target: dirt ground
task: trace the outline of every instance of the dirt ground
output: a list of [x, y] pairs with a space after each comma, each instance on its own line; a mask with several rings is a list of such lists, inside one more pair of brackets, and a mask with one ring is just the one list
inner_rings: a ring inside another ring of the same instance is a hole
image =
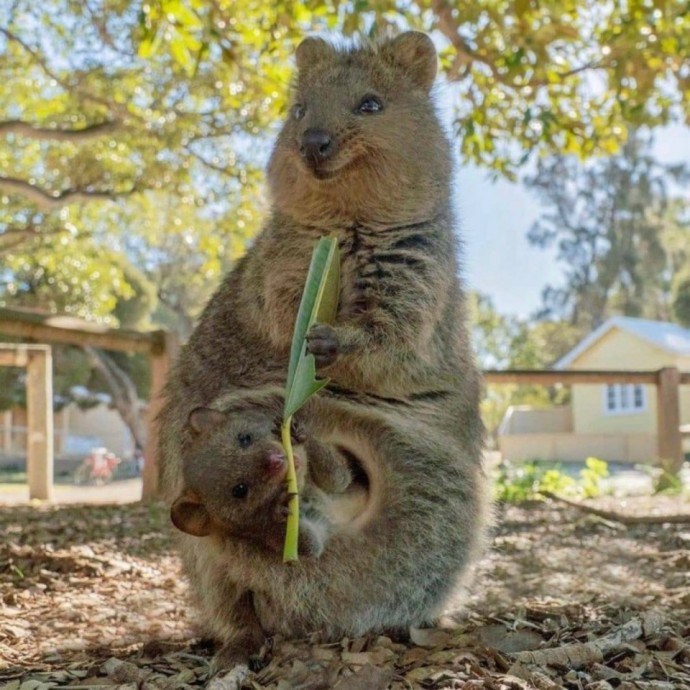
[[[61, 505], [78, 503], [91, 504], [119, 504], [137, 502], [142, 496], [142, 480], [137, 478], [116, 481], [101, 485], [76, 486], [72, 483], [56, 483], [53, 487], [53, 503]], [[0, 483], [0, 505], [21, 505], [29, 502], [29, 492], [28, 485], [24, 483]]]
[[262, 670], [254, 674], [241, 667], [223, 676], [209, 677], [210, 643], [200, 639], [188, 606], [166, 513], [160, 505], [74, 506], [4, 506], [0, 514], [0, 688], [32, 690], [109, 687], [136, 689], [209, 687], [213, 690], [240, 688], [371, 690], [383, 689], [446, 688], [632, 690], [670, 690], [690, 688], [690, 504], [687, 499], [638, 497], [626, 499], [599, 499], [599, 505], [633, 514], [688, 514], [688, 524], [623, 525], [550, 501], [500, 508], [491, 550], [479, 567], [472, 595], [451, 629], [413, 631], [411, 641], [403, 642], [383, 636], [320, 644], [318, 640], [275, 640]]

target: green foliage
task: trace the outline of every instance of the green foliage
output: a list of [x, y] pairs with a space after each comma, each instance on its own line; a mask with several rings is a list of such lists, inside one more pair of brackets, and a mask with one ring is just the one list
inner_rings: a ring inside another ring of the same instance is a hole
[[157, 305], [157, 297], [156, 288], [141, 270], [132, 264], [121, 258], [123, 277], [130, 289], [130, 295], [119, 297], [112, 311], [112, 315], [117, 319], [119, 327], [131, 330], [147, 330], [150, 326], [150, 317]]
[[555, 469], [547, 469], [542, 463], [534, 462], [528, 462], [517, 465], [502, 463], [495, 481], [495, 496], [498, 501], [515, 503], [538, 499], [543, 491], [550, 491], [556, 493], [563, 493], [575, 484], [575, 480]]
[[674, 472], [673, 468], [674, 462], [662, 458], [661, 463], [661, 471], [654, 479], [654, 494], [679, 495], [683, 493], [684, 487], [682, 479], [677, 472]]
[[609, 476], [608, 466], [605, 461], [592, 457], [588, 457], [585, 462], [586, 466], [580, 473], [580, 486], [585, 498], [592, 498], [598, 496], [601, 492], [600, 486], [601, 480]]
[[[16, 0], [0, 22], [0, 133], [10, 145], [0, 148], [0, 249], [8, 269], [30, 285], [45, 273], [58, 297], [46, 306], [115, 325], [115, 305], [137, 302], [143, 324], [147, 317], [138, 278], [130, 284], [118, 257], [139, 268], [159, 291], [150, 318], [185, 335], [219, 274], [239, 255], [258, 226], [258, 190], [270, 134], [284, 112], [295, 46], [309, 32], [335, 30], [350, 36], [383, 34], [392, 25], [432, 31], [440, 49], [441, 65], [456, 111], [455, 132], [462, 157], [511, 176], [534, 153], [568, 152], [582, 156], [615, 149], [631, 126], [662, 123], [689, 110], [690, 86], [678, 60], [688, 46], [688, 18], [675, 3], [598, 6], [569, 0], [544, 4], [487, 0], [453, 9], [439, 3], [397, 1], [269, 3], [253, 0], [155, 0], [147, 3], [118, 0], [98, 7], [66, 0], [45, 3]], [[16, 287], [13, 274], [4, 296], [13, 301]]]
[[495, 496], [498, 501], [514, 503], [539, 499], [548, 493], [581, 498], [592, 498], [601, 494], [601, 480], [609, 475], [607, 462], [591, 457], [586, 459], [585, 466], [580, 472], [578, 480], [564, 473], [552, 463], [533, 461], [519, 464], [503, 463], [499, 466], [495, 480]]
[[690, 277], [686, 277], [681, 275], [674, 285], [673, 308], [673, 313], [675, 318], [679, 323], [687, 328], [690, 328]]

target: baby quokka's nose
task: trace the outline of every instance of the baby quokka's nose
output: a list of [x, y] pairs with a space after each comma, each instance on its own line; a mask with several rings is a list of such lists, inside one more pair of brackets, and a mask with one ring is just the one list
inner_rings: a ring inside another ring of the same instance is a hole
[[265, 468], [268, 475], [275, 475], [283, 473], [285, 470], [287, 465], [285, 456], [282, 452], [276, 449], [272, 449], [267, 454], [265, 458]]
[[317, 164], [328, 159], [335, 153], [336, 147], [336, 142], [326, 130], [320, 129], [312, 128], [305, 131], [301, 138], [300, 153], [310, 164]]

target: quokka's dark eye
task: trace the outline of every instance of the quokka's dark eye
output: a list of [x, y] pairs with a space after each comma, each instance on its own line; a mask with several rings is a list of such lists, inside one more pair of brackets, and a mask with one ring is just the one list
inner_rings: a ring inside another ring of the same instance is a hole
[[375, 113], [383, 110], [383, 104], [380, 98], [372, 95], [366, 95], [360, 102], [356, 109], [357, 113], [366, 114]]
[[241, 448], [245, 448], [249, 447], [252, 443], [252, 437], [250, 434], [240, 433], [237, 437], [238, 442]]
[[245, 484], [239, 484], [234, 486], [232, 490], [232, 496], [239, 499], [243, 499], [247, 496], [249, 491], [249, 487]]
[[294, 104], [291, 109], [291, 114], [293, 118], [298, 121], [304, 117], [306, 110], [305, 106], [298, 104]]

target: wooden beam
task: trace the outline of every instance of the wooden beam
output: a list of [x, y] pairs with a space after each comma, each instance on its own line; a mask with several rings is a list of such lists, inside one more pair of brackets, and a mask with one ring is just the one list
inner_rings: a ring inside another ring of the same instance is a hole
[[28, 363], [29, 353], [27, 349], [23, 349], [21, 345], [14, 346], [11, 350], [7, 349], [5, 345], [0, 345], [0, 366], [17, 367], [26, 367]]
[[0, 308], [0, 333], [21, 338], [28, 338], [40, 342], [60, 343], [81, 346], [90, 346], [106, 350], [149, 353], [160, 347], [162, 336], [160, 332], [143, 333], [116, 329], [111, 329], [70, 316], [49, 315], [23, 310]]
[[32, 349], [27, 367], [27, 410], [28, 414], [27, 435], [27, 469], [29, 488], [29, 495], [31, 499], [51, 500], [53, 484], [53, 411], [52, 388], [52, 355], [50, 347], [44, 346], [40, 351], [37, 347]]
[[548, 385], [561, 384], [569, 385], [578, 384], [632, 383], [657, 385], [657, 371], [610, 371], [588, 370], [486, 370], [483, 375], [487, 384]]
[[673, 366], [659, 370], [658, 375], [657, 400], [657, 417], [658, 451], [660, 464], [670, 473], [677, 476], [683, 464], [682, 437], [680, 426], [680, 404], [679, 387], [681, 378], [679, 370]]
[[13, 418], [11, 410], [5, 410], [3, 414], [3, 439], [2, 446], [4, 453], [10, 455], [12, 448], [12, 428]]
[[151, 387], [147, 412], [147, 438], [144, 456], [142, 499], [147, 500], [154, 498], [159, 494], [160, 465], [158, 455], [158, 430], [157, 417], [163, 404], [162, 393], [171, 366], [179, 351], [179, 344], [176, 337], [172, 334], [166, 334], [158, 343], [150, 358], [151, 378]]

